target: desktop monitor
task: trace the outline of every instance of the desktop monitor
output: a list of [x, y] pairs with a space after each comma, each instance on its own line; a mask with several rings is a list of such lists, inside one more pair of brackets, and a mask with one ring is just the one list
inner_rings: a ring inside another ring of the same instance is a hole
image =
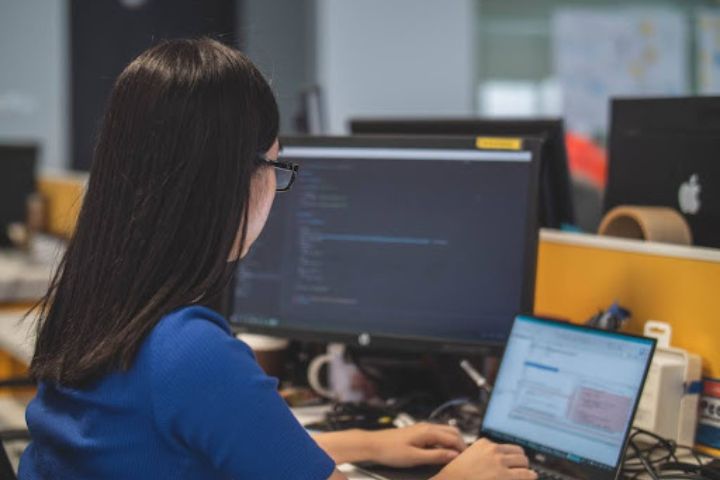
[[559, 228], [576, 224], [565, 143], [564, 123], [562, 119], [498, 119], [476, 118], [404, 118], [368, 119], [354, 119], [349, 123], [352, 134], [426, 135], [474, 135], [529, 136], [542, 138], [543, 142], [541, 156], [538, 215], [540, 227]]
[[27, 199], [36, 189], [35, 173], [37, 154], [37, 147], [33, 145], [7, 144], [0, 144], [0, 248], [12, 245], [8, 236], [8, 227], [14, 223], [25, 223], [27, 218]]
[[229, 316], [235, 329], [295, 338], [341, 342], [362, 347], [477, 351], [478, 345], [494, 349], [505, 341], [517, 312], [532, 312], [537, 244], [535, 203], [539, 141], [522, 139], [510, 140], [511, 150], [488, 150], [476, 147], [483, 142], [474, 138], [368, 137], [300, 137], [283, 139], [282, 160], [300, 164], [300, 171], [291, 192], [278, 194], [264, 232], [238, 267]]
[[681, 98], [633, 99], [614, 99], [611, 105], [608, 182], [605, 197], [604, 208], [606, 212], [619, 205], [664, 206], [674, 208], [682, 214], [690, 227], [695, 245], [720, 248], [720, 128], [720, 97], [685, 97]]

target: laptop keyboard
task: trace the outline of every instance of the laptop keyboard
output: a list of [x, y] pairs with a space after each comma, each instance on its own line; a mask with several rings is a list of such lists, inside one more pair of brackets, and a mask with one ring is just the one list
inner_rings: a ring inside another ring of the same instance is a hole
[[568, 477], [548, 469], [544, 467], [532, 464], [531, 469], [535, 471], [538, 475], [538, 480], [568, 480]]
[[542, 473], [537, 471], [538, 475], [538, 480], [562, 480], [562, 477], [559, 476], [551, 473], [546, 472]]
[[388, 480], [427, 480], [438, 474], [442, 468], [438, 466], [424, 466], [408, 468], [396, 468], [365, 464], [357, 467], [361, 471], [377, 479]]
[[[439, 473], [442, 467], [432, 466], [425, 466], [419, 467], [398, 469], [376, 465], [365, 464], [358, 467], [363, 471], [374, 476], [374, 477], [389, 480], [426, 480]], [[541, 466], [533, 465], [530, 468], [538, 474], [538, 480], [569, 480], [570, 477], [558, 473]]]

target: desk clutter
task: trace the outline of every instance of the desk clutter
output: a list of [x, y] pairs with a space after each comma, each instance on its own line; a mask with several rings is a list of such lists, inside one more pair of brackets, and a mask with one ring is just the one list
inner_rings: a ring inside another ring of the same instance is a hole
[[0, 303], [25, 303], [32, 304], [40, 298], [47, 292], [52, 276], [64, 250], [65, 242], [52, 236], [35, 234], [32, 238], [30, 243], [25, 249], [9, 248], [0, 249]]
[[[473, 383], [490, 395], [451, 399], [432, 406], [432, 396], [416, 392], [403, 398], [375, 399], [365, 402], [338, 402], [325, 407], [322, 417], [303, 424], [311, 431], [334, 431], [354, 428], [375, 429], [398, 428], [421, 421], [453, 425], [460, 429], [469, 443], [482, 436], [521, 444], [529, 454], [533, 468], [546, 474], [547, 478], [585, 478], [581, 471], [616, 469], [623, 478], [680, 479], [718, 479], [720, 463], [694, 445], [700, 389], [700, 357], [671, 346], [671, 328], [661, 322], [647, 322], [644, 337], [621, 334], [607, 330], [518, 316], [492, 385], [481, 375]], [[358, 468], [380, 478], [397, 479], [429, 478], [436, 470], [426, 468], [406, 470], [363, 464]], [[545, 458], [555, 458], [545, 466]]]
[[0, 302], [10, 303], [15, 302], [32, 302], [43, 296], [47, 291], [53, 271], [51, 265], [35, 263], [23, 253], [0, 251]]
[[682, 445], [692, 445], [696, 438], [702, 381], [701, 360], [700, 356], [671, 346], [672, 329], [667, 323], [653, 321], [648, 321], [645, 326], [644, 335], [658, 339], [658, 345], [652, 361], [635, 421], [636, 426]]

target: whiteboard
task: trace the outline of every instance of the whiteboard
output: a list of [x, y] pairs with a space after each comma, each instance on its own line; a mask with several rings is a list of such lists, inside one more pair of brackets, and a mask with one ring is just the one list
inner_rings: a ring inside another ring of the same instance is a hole
[[698, 11], [697, 16], [696, 44], [697, 46], [697, 67], [698, 89], [700, 94], [720, 94], [720, 9], [703, 9]]
[[609, 121], [609, 99], [614, 96], [663, 96], [688, 94], [689, 87], [688, 27], [686, 17], [682, 12], [667, 7], [655, 8], [560, 8], [554, 13], [552, 22], [554, 67], [561, 86], [563, 110], [569, 129], [586, 135], [605, 136]]

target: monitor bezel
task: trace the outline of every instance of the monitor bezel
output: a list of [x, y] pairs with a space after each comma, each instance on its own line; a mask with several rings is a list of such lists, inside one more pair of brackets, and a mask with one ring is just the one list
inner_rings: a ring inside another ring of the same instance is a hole
[[[528, 214], [524, 232], [526, 244], [524, 263], [525, 268], [520, 311], [513, 314], [512, 322], [516, 314], [531, 314], [534, 306], [535, 284], [539, 230], [537, 224], [537, 194], [539, 170], [539, 156], [543, 143], [541, 139], [530, 137], [506, 137], [521, 140], [520, 148], [511, 150], [479, 148], [474, 136], [335, 136], [282, 136], [279, 141], [283, 147], [336, 147], [359, 148], [408, 148], [469, 149], [496, 152], [523, 151], [530, 153], [530, 181], [527, 206]], [[236, 333], [254, 333], [311, 342], [336, 342], [363, 349], [415, 351], [429, 351], [447, 353], [499, 353], [506, 340], [481, 340], [463, 341], [456, 339], [368, 332], [351, 332], [326, 329], [298, 328], [282, 325], [274, 327], [234, 322], [232, 294], [238, 278], [234, 275], [231, 287], [230, 299], [227, 303], [227, 314], [232, 330]]]
[[[545, 467], [579, 480], [616, 480], [621, 473], [624, 454], [627, 449], [634, 422], [657, 345], [656, 339], [637, 334], [607, 330], [587, 325], [551, 318], [533, 315], [518, 315], [515, 320], [522, 317], [532, 320], [554, 325], [560, 325], [587, 332], [601, 332], [616, 337], [640, 339], [650, 344], [650, 354], [647, 359], [641, 382], [641, 386], [633, 404], [632, 413], [627, 426], [618, 458], [613, 469], [606, 469], [583, 463], [576, 463], [548, 452], [535, 449], [527, 445], [521, 445], [531, 462], [538, 462]], [[497, 442], [507, 443], [509, 439], [505, 437], [495, 436], [492, 431], [488, 433], [484, 428], [484, 419], [478, 434], [479, 439], [484, 437]], [[500, 363], [504, 361], [505, 350], [503, 352]], [[492, 392], [487, 405], [492, 401]]]

